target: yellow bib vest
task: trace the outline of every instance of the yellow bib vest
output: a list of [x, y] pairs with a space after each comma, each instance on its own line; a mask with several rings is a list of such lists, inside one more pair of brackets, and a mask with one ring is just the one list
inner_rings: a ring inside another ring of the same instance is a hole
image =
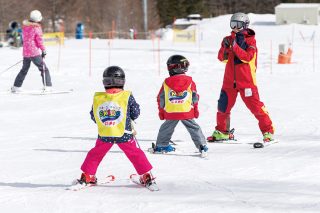
[[98, 128], [98, 134], [103, 137], [122, 137], [125, 131], [126, 119], [128, 101], [131, 94], [131, 91], [123, 91], [113, 94], [108, 94], [104, 92], [96, 92], [94, 96], [93, 105], [93, 111], [94, 115]]
[[187, 89], [187, 90], [180, 92], [176, 92], [166, 85], [164, 82], [165, 105], [165, 111], [169, 113], [189, 112], [191, 110], [192, 104], [192, 96], [191, 83], [189, 86]]

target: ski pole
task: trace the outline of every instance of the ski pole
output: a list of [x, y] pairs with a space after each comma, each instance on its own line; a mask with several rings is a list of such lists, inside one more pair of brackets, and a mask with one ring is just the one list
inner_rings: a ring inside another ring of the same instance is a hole
[[41, 59], [43, 59], [42, 62], [42, 66], [43, 72], [42, 70], [43, 74], [43, 79], [44, 89], [43, 89], [45, 92], [46, 88], [46, 81], [45, 68], [44, 57]]
[[[136, 142], [136, 144], [137, 144], [139, 149], [141, 149], [141, 147], [135, 135], [136, 135], [136, 131], [134, 127], [133, 123], [137, 123], [133, 120], [131, 120], [132, 131], [133, 133], [133, 137]], [[152, 173], [151, 170], [149, 172], [151, 176], [152, 180], [156, 179], [155, 178]]]
[[134, 125], [135, 121], [133, 120], [131, 120], [131, 125], [133, 138], [134, 138], [139, 148], [141, 149], [140, 144], [139, 144], [137, 139], [135, 135], [137, 134], [136, 129], [135, 131]]
[[11, 66], [0, 72], [0, 75], [4, 73], [14, 67], [22, 62], [24, 60], [21, 60]]

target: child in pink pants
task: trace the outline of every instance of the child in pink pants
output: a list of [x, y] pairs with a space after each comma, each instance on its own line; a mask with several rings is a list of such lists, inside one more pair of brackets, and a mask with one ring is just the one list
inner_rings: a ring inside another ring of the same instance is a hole
[[139, 104], [135, 100], [130, 91], [123, 90], [125, 82], [125, 73], [119, 66], [111, 66], [106, 69], [103, 74], [103, 83], [105, 88], [105, 92], [96, 92], [94, 97], [92, 110], [90, 112], [92, 120], [98, 125], [98, 137], [94, 148], [89, 151], [81, 167], [82, 173], [79, 183], [92, 184], [98, 183], [95, 175], [98, 167], [103, 158], [113, 145], [117, 144], [131, 162], [140, 176], [140, 182], [144, 184], [154, 179], [150, 172], [152, 166], [144, 153], [140, 148], [134, 136], [134, 132], [131, 125], [131, 121], [137, 119], [140, 114]]

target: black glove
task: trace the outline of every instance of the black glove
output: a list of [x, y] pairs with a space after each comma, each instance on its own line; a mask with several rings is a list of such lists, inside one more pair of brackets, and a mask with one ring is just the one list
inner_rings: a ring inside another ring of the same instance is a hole
[[245, 40], [244, 34], [242, 32], [238, 32], [237, 34], [236, 32], [236, 38], [235, 40], [238, 45], [244, 50], [246, 50], [248, 46]]
[[241, 45], [244, 41], [244, 34], [242, 32], [238, 32], [237, 34], [236, 32], [236, 41], [239, 46], [241, 46]]
[[47, 54], [45, 50], [43, 50], [41, 54], [42, 58], [45, 58], [46, 54]]
[[231, 43], [230, 42], [227, 38], [224, 38], [223, 41], [223, 46], [226, 48], [230, 48]]

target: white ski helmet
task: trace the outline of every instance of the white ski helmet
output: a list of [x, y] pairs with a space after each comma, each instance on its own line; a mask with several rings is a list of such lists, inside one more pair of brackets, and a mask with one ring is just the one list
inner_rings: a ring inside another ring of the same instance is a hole
[[42, 18], [41, 12], [38, 10], [33, 10], [32, 12], [31, 10], [30, 17], [31, 21], [37, 22], [41, 22]]
[[234, 28], [241, 29], [247, 29], [249, 25], [250, 21], [248, 16], [244, 13], [239, 12], [234, 14], [233, 14], [230, 20], [230, 25], [231, 29], [236, 29]]

